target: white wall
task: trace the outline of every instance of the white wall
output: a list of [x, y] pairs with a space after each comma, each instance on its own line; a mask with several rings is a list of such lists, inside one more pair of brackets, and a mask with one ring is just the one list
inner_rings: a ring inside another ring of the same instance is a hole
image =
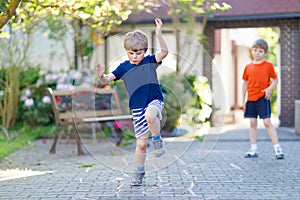
[[[36, 64], [40, 64], [44, 70], [45, 69], [46, 69], [54, 71], [58, 71], [62, 69], [68, 69], [70, 64], [68, 61], [66, 53], [63, 49], [61, 43], [48, 39], [42, 32], [38, 31], [33, 36], [32, 44], [30, 47], [28, 60], [33, 63]], [[69, 49], [69, 53], [72, 60], [73, 60], [74, 54], [74, 50], [73, 52], [74, 47], [73, 42], [70, 36], [66, 39], [67, 48]]]
[[244, 70], [244, 69], [246, 65], [247, 64], [251, 62], [251, 59], [249, 55], [249, 48], [251, 47], [241, 46], [237, 46], [238, 60], [238, 64], [237, 62], [238, 68], [238, 73], [237, 71], [238, 76], [237, 78], [238, 84], [237, 82], [238, 94], [238, 106], [242, 106], [242, 85], [243, 81], [242, 78]]
[[[173, 72], [176, 70], [176, 56], [179, 56], [180, 60], [179, 65], [181, 73], [187, 73], [192, 70], [199, 75], [202, 75], [203, 69], [202, 60], [203, 60], [202, 56], [203, 48], [199, 45], [198, 40], [185, 35], [185, 25], [182, 25], [182, 31], [179, 35], [180, 45], [179, 43], [180, 52], [177, 52], [176, 36], [175, 32], [172, 32], [172, 27], [169, 23], [163, 26], [163, 36], [167, 44], [169, 52], [168, 56], [163, 60], [163, 63], [158, 72], [160, 74], [158, 75]], [[123, 42], [125, 34], [129, 31], [134, 30], [125, 26], [122, 26], [121, 33], [111, 36], [105, 41], [108, 47], [108, 63], [109, 71], [114, 70], [118, 65], [120, 63], [127, 59], [127, 55], [125, 50], [123, 46]], [[148, 53], [152, 53], [152, 50], [157, 51], [159, 47], [158, 42], [154, 34], [154, 41], [152, 41], [152, 34], [155, 33], [155, 24], [138, 25], [133, 29], [140, 29], [148, 36], [148, 40], [149, 46]], [[90, 65], [91, 69], [97, 63], [104, 64], [104, 45], [100, 45], [102, 46], [97, 47], [93, 53]], [[153, 42], [154, 46], [150, 46]]]
[[[228, 113], [230, 112], [231, 105], [233, 104], [233, 86], [234, 88], [233, 80], [234, 82], [233, 60], [231, 44], [231, 40], [227, 39], [229, 38], [229, 30], [227, 29], [222, 29], [221, 32], [221, 53], [219, 56], [215, 56], [213, 63], [215, 65], [215, 69], [214, 73], [213, 73], [215, 77], [213, 85], [213, 91], [215, 102], [215, 106], [219, 109], [221, 109], [221, 112]], [[218, 98], [216, 97], [221, 94], [222, 94], [223, 98]]]

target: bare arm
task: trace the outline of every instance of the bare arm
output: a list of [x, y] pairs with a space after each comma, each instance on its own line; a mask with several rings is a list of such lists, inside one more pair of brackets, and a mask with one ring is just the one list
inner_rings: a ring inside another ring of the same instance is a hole
[[159, 62], [163, 60], [168, 54], [168, 49], [166, 43], [163, 38], [162, 34], [162, 30], [161, 29], [163, 24], [161, 20], [162, 19], [157, 18], [155, 19], [156, 27], [156, 36], [160, 45], [160, 51], [155, 54], [156, 61]]
[[263, 92], [265, 92], [265, 99], [269, 100], [272, 96], [272, 92], [275, 87], [277, 86], [278, 82], [278, 78], [274, 79], [273, 80], [268, 88], [264, 89]]
[[242, 86], [242, 99], [243, 109], [245, 109], [246, 100], [246, 96], [248, 84], [248, 83], [249, 82], [244, 80]]
[[98, 63], [96, 66], [96, 74], [99, 79], [101, 83], [106, 84], [108, 84], [115, 79], [115, 77], [113, 73], [110, 73], [106, 75], [104, 74], [105, 68], [104, 66], [100, 66]]

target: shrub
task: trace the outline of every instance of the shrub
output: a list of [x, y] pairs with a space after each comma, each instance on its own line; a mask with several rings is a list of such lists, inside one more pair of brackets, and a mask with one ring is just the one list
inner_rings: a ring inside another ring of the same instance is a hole
[[26, 89], [24, 94], [22, 95], [21, 100], [21, 104], [19, 114], [20, 112], [20, 117], [24, 123], [30, 126], [39, 126], [46, 125], [53, 122], [54, 118], [50, 100], [50, 96], [45, 96], [45, 87], [41, 86], [43, 87], [35, 87], [30, 90], [31, 89]]
[[212, 100], [211, 91], [206, 77], [197, 76], [190, 76], [187, 78], [192, 85], [194, 97], [191, 106], [187, 109], [186, 116], [187, 122], [192, 126], [197, 128], [209, 120], [212, 112]]
[[192, 100], [192, 96], [190, 91], [184, 87], [185, 84], [188, 85], [188, 83], [186, 79], [182, 75], [175, 73], [170, 73], [170, 74], [163, 76], [160, 81], [162, 90], [164, 96], [165, 106], [164, 108], [167, 116], [165, 122], [164, 129], [168, 131], [171, 131], [177, 126], [182, 113], [186, 112], [188, 105], [190, 105]]
[[172, 131], [177, 125], [183, 115], [185, 116], [185, 120], [193, 127], [197, 127], [208, 120], [212, 111], [211, 104], [212, 106], [211, 92], [209, 86], [205, 77], [193, 76], [184, 76], [177, 73], [172, 73], [161, 77], [160, 81], [164, 97], [165, 103], [165, 110], [167, 117], [165, 122], [164, 129], [168, 131]]

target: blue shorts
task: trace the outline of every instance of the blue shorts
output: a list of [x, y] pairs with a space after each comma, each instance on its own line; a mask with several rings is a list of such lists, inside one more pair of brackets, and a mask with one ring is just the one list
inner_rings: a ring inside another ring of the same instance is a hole
[[158, 119], [161, 120], [162, 118], [162, 111], [164, 107], [164, 102], [163, 102], [159, 100], [154, 100], [148, 104], [146, 108], [134, 109], [132, 111], [134, 128], [135, 132], [135, 137], [137, 138], [145, 134], [149, 134], [149, 130], [147, 122], [145, 116], [145, 114], [147, 107], [153, 106], [154, 107], [158, 110]]
[[262, 119], [269, 118], [271, 117], [271, 109], [270, 100], [266, 100], [264, 96], [255, 101], [247, 101], [246, 104], [246, 109], [244, 115], [247, 118], [257, 118], [258, 116]]

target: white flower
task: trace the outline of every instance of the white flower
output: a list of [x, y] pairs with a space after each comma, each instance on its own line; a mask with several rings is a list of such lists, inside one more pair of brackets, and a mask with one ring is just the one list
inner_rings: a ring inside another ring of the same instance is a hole
[[28, 97], [32, 94], [31, 93], [30, 89], [26, 89], [25, 92], [25, 96]]
[[65, 73], [63, 74], [61, 74], [57, 81], [58, 83], [62, 84], [68, 82], [69, 78], [67, 74]]
[[60, 77], [56, 74], [46, 74], [45, 77], [45, 81], [48, 82], [53, 82], [55, 81]]
[[43, 82], [43, 80], [42, 79], [38, 79], [37, 84], [37, 85], [41, 85]]
[[50, 104], [51, 100], [49, 96], [45, 96], [42, 98], [42, 102], [46, 104]]
[[71, 84], [57, 84], [56, 89], [59, 90], [70, 90], [74, 89], [74, 86]]
[[24, 103], [26, 105], [24, 106], [30, 107], [34, 105], [34, 100], [31, 98], [27, 98], [29, 99], [26, 99]]
[[59, 90], [63, 90], [64, 89], [64, 85], [59, 83], [56, 85], [56, 89]]

